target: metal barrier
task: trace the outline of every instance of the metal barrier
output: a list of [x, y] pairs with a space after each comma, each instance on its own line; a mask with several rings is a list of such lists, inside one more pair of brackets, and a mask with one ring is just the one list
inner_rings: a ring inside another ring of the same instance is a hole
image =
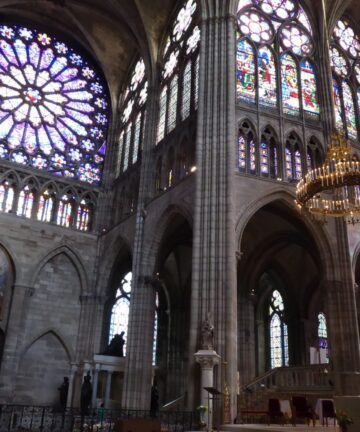
[[89, 415], [82, 417], [78, 408], [68, 408], [64, 411], [59, 411], [52, 407], [40, 406], [4, 405], [0, 405], [0, 432], [11, 432], [15, 431], [24, 432], [95, 432], [112, 432], [116, 419], [139, 418], [156, 418], [160, 420], [163, 430], [170, 432], [184, 432], [193, 430], [196, 424], [196, 413], [187, 411], [172, 411], [160, 412], [155, 416], [150, 411], [134, 410], [110, 410], [101, 408], [89, 410]]

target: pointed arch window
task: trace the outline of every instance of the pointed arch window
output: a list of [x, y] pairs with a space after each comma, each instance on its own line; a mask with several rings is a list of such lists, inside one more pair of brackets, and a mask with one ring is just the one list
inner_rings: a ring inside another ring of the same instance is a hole
[[144, 61], [141, 57], [136, 63], [131, 71], [127, 86], [124, 91], [120, 110], [121, 114], [118, 155], [118, 174], [124, 173], [131, 166], [137, 162], [142, 148], [142, 144], [144, 133], [145, 116], [148, 93], [148, 84], [146, 76], [146, 70]]
[[106, 145], [109, 111], [109, 97], [105, 82], [99, 70], [92, 61], [70, 45], [50, 34], [20, 25], [7, 25], [0, 25], [0, 54], [3, 79], [0, 88], [1, 99], [0, 114], [0, 157], [5, 159], [59, 176], [68, 177], [92, 184], [100, 184]]
[[236, 85], [237, 83], [237, 101], [249, 104], [257, 103], [261, 107], [278, 107], [278, 95], [277, 82], [281, 83], [280, 93], [283, 110], [285, 114], [298, 116], [301, 112], [305, 115], [318, 119], [319, 111], [316, 77], [313, 58], [314, 50], [314, 45], [311, 25], [306, 13], [296, 0], [289, 0], [282, 2], [275, 0], [260, 1], [256, 0], [239, 0], [237, 16], [238, 27]]
[[288, 329], [284, 319], [284, 313], [285, 311], [283, 299], [279, 291], [273, 290], [271, 297], [268, 312], [269, 324], [270, 366], [273, 368], [285, 366], [289, 366], [288, 341]]
[[16, 214], [19, 216], [23, 216], [27, 218], [31, 218], [31, 216], [34, 200], [34, 194], [31, 187], [27, 184], [20, 192], [18, 199], [18, 202]]
[[252, 174], [256, 173], [258, 157], [258, 149], [255, 141], [253, 138], [253, 133], [250, 128], [246, 121], [242, 123], [242, 124], [239, 130], [238, 141], [238, 168], [240, 172], [246, 172]]
[[92, 212], [92, 206], [91, 202], [89, 198], [85, 198], [80, 201], [80, 203], [77, 208], [76, 223], [76, 228], [82, 231], [89, 231], [90, 229], [90, 224]]
[[348, 138], [354, 140], [358, 139], [359, 115], [359, 108], [355, 108], [358, 103], [357, 96], [360, 89], [360, 40], [359, 36], [354, 30], [347, 20], [343, 18], [336, 23], [333, 33], [330, 49], [330, 61], [333, 73], [333, 96], [335, 116], [335, 122], [337, 129], [345, 132]]
[[318, 315], [318, 348], [326, 350], [326, 362], [329, 362], [328, 349], [328, 343], [327, 324], [325, 314], [321, 311]]
[[63, 194], [59, 201], [58, 206], [56, 221], [58, 225], [65, 227], [70, 227], [72, 223], [73, 205], [74, 199], [72, 195], [69, 193]]
[[296, 137], [291, 134], [286, 142], [285, 153], [285, 160], [286, 176], [289, 181], [298, 180], [302, 177], [302, 159], [300, 149], [300, 145]]
[[53, 211], [54, 207], [54, 195], [52, 191], [50, 189], [46, 189], [40, 196], [39, 200], [38, 205], [37, 219], [43, 222], [51, 222], [52, 220]]
[[7, 213], [11, 211], [13, 207], [13, 205], [15, 194], [15, 190], [11, 183], [7, 180], [1, 184], [0, 187], [0, 206], [1, 210]]
[[[161, 90], [160, 95], [160, 104], [157, 134], [157, 144], [177, 126], [178, 122], [184, 120], [197, 108], [198, 88], [199, 51], [200, 31], [198, 24], [199, 18], [196, 0], [186, 0], [178, 13], [167, 40], [163, 55], [163, 66], [160, 86]], [[180, 113], [177, 112], [180, 107]]]

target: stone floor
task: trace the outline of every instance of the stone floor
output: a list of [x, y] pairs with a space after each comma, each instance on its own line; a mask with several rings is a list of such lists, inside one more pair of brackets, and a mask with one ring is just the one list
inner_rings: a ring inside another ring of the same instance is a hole
[[287, 425], [283, 426], [279, 425], [272, 425], [249, 424], [245, 425], [225, 425], [221, 427], [221, 432], [339, 432], [339, 427], [332, 424], [327, 427], [320, 425], [313, 426], [301, 425], [296, 425], [295, 427], [291, 425]]

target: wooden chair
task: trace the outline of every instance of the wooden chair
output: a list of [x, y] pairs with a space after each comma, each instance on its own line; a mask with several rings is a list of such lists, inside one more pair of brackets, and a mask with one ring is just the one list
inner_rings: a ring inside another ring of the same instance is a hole
[[311, 419], [313, 423], [313, 426], [315, 426], [315, 418], [313, 410], [310, 405], [308, 405], [306, 398], [301, 396], [295, 396], [293, 397], [292, 398], [292, 417], [293, 425], [295, 425], [297, 420], [300, 419], [306, 419], [306, 422], [309, 426]]
[[322, 405], [322, 409], [323, 421], [322, 423], [324, 426], [325, 422], [327, 427], [328, 425], [328, 418], [332, 418], [334, 422], [334, 427], [336, 423], [336, 415], [333, 402], [332, 400], [323, 400], [321, 401]]
[[279, 419], [282, 425], [285, 423], [285, 419], [284, 414], [281, 410], [280, 403], [279, 399], [272, 398], [268, 400], [268, 421], [269, 425], [270, 423], [273, 419]]

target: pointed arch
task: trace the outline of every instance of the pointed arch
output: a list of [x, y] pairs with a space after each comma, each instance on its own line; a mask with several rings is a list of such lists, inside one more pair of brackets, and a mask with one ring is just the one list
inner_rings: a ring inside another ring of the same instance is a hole
[[70, 261], [74, 266], [76, 270], [80, 280], [81, 288], [81, 294], [87, 292], [89, 287], [88, 283], [87, 272], [84, 265], [83, 265], [82, 261], [78, 255], [70, 246], [66, 245], [61, 245], [56, 248], [51, 250], [42, 258], [33, 271], [33, 275], [31, 279], [31, 286], [34, 287], [36, 281], [40, 273], [43, 268], [50, 260], [59, 255], [64, 254]]

